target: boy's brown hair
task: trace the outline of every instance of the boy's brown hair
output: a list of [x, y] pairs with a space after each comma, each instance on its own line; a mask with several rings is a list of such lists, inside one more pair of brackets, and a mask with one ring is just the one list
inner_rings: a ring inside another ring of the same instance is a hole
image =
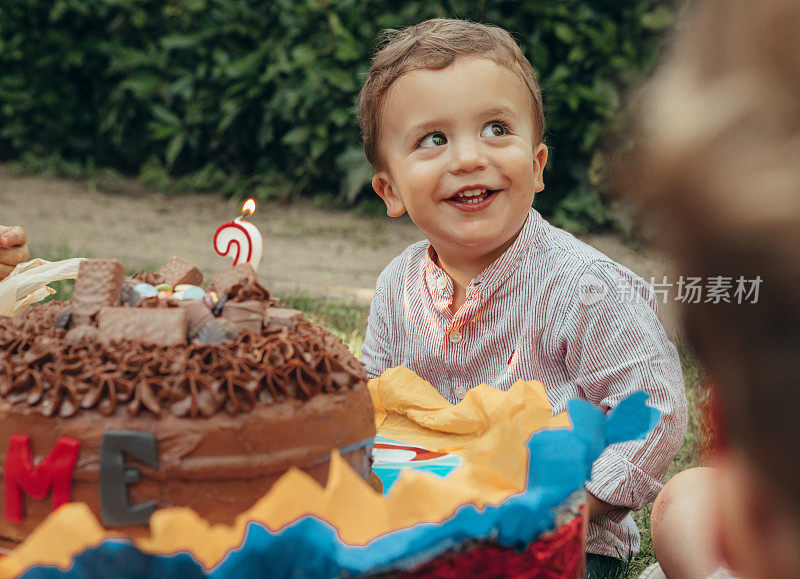
[[401, 30], [384, 30], [379, 39], [379, 44], [385, 44], [376, 54], [358, 97], [358, 119], [361, 129], [367, 158], [375, 168], [382, 168], [378, 145], [380, 136], [379, 125], [381, 110], [386, 94], [393, 83], [404, 74], [415, 70], [426, 69], [438, 70], [449, 66], [458, 56], [476, 56], [488, 59], [519, 74], [531, 93], [532, 101], [532, 113], [537, 142], [541, 140], [544, 130], [544, 118], [542, 108], [541, 92], [533, 68], [509, 33], [500, 27], [461, 20], [437, 18], [425, 21]]
[[[800, 4], [787, 0], [760, 0], [756, 10], [750, 0], [711, 0], [702, 4], [687, 28], [680, 31], [666, 63], [640, 94], [639, 123], [634, 128], [635, 147], [618, 169], [618, 183], [639, 203], [652, 235], [677, 258], [681, 274], [700, 277], [706, 283], [719, 276], [730, 285], [729, 303], [710, 300], [684, 305], [683, 314], [688, 339], [703, 364], [717, 382], [729, 443], [744, 451], [800, 514], [800, 420], [800, 255], [800, 34]], [[735, 292], [741, 277], [748, 291], [759, 277], [758, 295], [742, 300]]]

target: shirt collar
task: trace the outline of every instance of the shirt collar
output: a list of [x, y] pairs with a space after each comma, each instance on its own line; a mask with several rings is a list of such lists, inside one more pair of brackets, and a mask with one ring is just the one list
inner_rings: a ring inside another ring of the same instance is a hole
[[493, 291], [507, 279], [518, 267], [519, 263], [527, 253], [537, 233], [542, 219], [540, 215], [531, 207], [522, 229], [514, 242], [505, 252], [472, 280], [474, 285], [480, 285], [486, 290]]
[[[472, 280], [471, 286], [480, 289], [481, 293], [493, 291], [501, 284], [516, 270], [519, 263], [526, 254], [541, 227], [543, 219], [539, 213], [531, 207], [519, 235], [509, 248], [498, 258]], [[453, 288], [451, 279], [439, 265], [435, 249], [429, 243], [423, 263], [423, 272], [426, 286], [431, 295], [440, 296], [445, 300], [452, 297]]]

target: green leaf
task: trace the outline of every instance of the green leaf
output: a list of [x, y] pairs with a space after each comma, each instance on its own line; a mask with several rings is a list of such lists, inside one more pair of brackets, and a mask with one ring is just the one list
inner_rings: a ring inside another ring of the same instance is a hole
[[116, 47], [115, 53], [113, 54], [110, 62], [112, 71], [140, 68], [144, 68], [153, 64], [153, 56], [137, 48], [129, 47], [123, 45]]
[[160, 121], [166, 124], [176, 126], [180, 126], [182, 123], [180, 118], [174, 113], [162, 105], [154, 103], [151, 108], [153, 115]]
[[653, 31], [660, 31], [669, 27], [672, 23], [674, 19], [674, 15], [669, 8], [663, 5], [658, 5], [653, 11], [642, 14], [640, 21], [642, 26], [646, 29]]
[[350, 147], [336, 158], [336, 165], [344, 174], [339, 191], [341, 196], [347, 203], [352, 204], [357, 198], [360, 192], [372, 181], [373, 169], [366, 156], [362, 148]]
[[572, 44], [575, 40], [575, 33], [573, 28], [562, 22], [559, 22], [554, 25], [553, 31], [556, 37], [561, 41], [566, 44]]
[[170, 85], [168, 93], [173, 96], [179, 96], [185, 99], [191, 99], [194, 93], [194, 85], [195, 79], [191, 74], [187, 74], [178, 79]]
[[315, 139], [311, 141], [310, 152], [310, 157], [315, 160], [319, 158], [326, 149], [327, 141]]
[[260, 71], [262, 63], [262, 56], [257, 53], [250, 53], [244, 57], [231, 62], [224, 69], [227, 76], [232, 79], [236, 79], [248, 76], [254, 76]]
[[173, 125], [153, 124], [151, 127], [151, 136], [154, 140], [158, 141], [163, 140], [176, 134], [181, 128]]
[[571, 91], [566, 94], [566, 100], [569, 107], [572, 112], [576, 111], [580, 105], [580, 99], [577, 93]]
[[201, 37], [195, 33], [191, 35], [177, 34], [168, 35], [160, 39], [160, 43], [163, 49], [168, 50], [183, 50], [196, 48], [201, 43]]
[[346, 109], [340, 109], [335, 109], [330, 112], [330, 117], [332, 121], [336, 126], [341, 127], [352, 121], [354, 118], [354, 113]]
[[327, 71], [326, 76], [330, 84], [337, 89], [343, 92], [356, 91], [356, 86], [351, 73], [345, 70], [334, 68]]
[[296, 145], [308, 140], [310, 133], [309, 127], [305, 126], [300, 126], [289, 131], [281, 138], [281, 142], [288, 145]]
[[156, 75], [146, 72], [141, 72], [133, 75], [125, 79], [120, 83], [119, 88], [123, 90], [130, 90], [136, 96], [144, 100], [148, 100], [154, 96], [157, 95], [162, 84], [162, 80]]
[[181, 133], [176, 133], [168, 144], [165, 155], [166, 166], [170, 168], [173, 167], [185, 144], [185, 134]]
[[293, 48], [291, 52], [294, 64], [299, 67], [304, 67], [309, 65], [316, 60], [316, 54], [308, 45], [298, 45]]
[[335, 56], [338, 61], [349, 62], [355, 61], [361, 57], [363, 49], [363, 45], [357, 42], [353, 37], [348, 35], [348, 36], [339, 38], [336, 44]]

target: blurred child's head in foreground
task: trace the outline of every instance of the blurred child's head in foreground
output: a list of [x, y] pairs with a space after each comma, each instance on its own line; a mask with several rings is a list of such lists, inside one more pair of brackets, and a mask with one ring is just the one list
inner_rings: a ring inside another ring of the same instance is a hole
[[[734, 568], [748, 576], [764, 576], [764, 558], [795, 572], [800, 569], [800, 449], [800, 388], [798, 384], [800, 356], [800, 33], [800, 3], [787, 0], [713, 0], [696, 5], [685, 27], [678, 29], [666, 61], [639, 95], [634, 148], [617, 170], [618, 181], [640, 205], [648, 234], [677, 258], [678, 274], [709, 279], [722, 276], [731, 283], [730, 302], [685, 304], [683, 313], [687, 337], [705, 369], [718, 384], [729, 447], [723, 458], [719, 495], [723, 503], [720, 516], [724, 550]], [[760, 281], [757, 304], [752, 294], [740, 304], [735, 292], [739, 278]]]

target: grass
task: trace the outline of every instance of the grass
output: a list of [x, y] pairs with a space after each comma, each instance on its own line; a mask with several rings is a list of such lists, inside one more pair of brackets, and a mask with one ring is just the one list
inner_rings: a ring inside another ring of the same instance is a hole
[[[356, 356], [360, 357], [367, 324], [368, 307], [335, 300], [298, 293], [272, 296], [279, 298], [279, 306], [301, 309], [309, 319], [327, 328], [344, 342]], [[680, 357], [685, 384], [689, 410], [689, 426], [683, 445], [672, 461], [666, 479], [676, 473], [699, 464], [701, 441], [701, 406], [707, 394], [701, 382], [701, 371], [691, 352], [679, 341], [676, 345]], [[621, 577], [634, 578], [655, 561], [650, 533], [650, 505], [632, 515], [641, 533], [641, 548], [637, 556], [629, 561]], [[49, 299], [69, 299], [75, 283], [70, 280], [51, 284], [58, 292]], [[57, 249], [43, 255], [45, 259], [55, 260], [69, 257], [64, 250]]]
[[337, 300], [315, 297], [305, 294], [293, 294], [291, 295], [276, 295], [279, 299], [279, 306], [298, 309], [303, 311], [308, 319], [324, 327], [340, 338], [356, 357], [360, 358], [362, 345], [363, 345], [369, 310], [367, 306], [347, 304]]
[[280, 236], [298, 239], [304, 239], [308, 237], [323, 238], [332, 240], [343, 239], [354, 241], [372, 248], [380, 248], [386, 246], [390, 240], [385, 219], [374, 216], [366, 215], [361, 218], [364, 228], [354, 228], [351, 224], [345, 223], [309, 224], [301, 218], [287, 220], [283, 222], [284, 229]]
[[[708, 392], [701, 382], [701, 370], [694, 356], [682, 342], [678, 341], [676, 345], [680, 358], [684, 379], [688, 405], [688, 430], [682, 446], [672, 461], [665, 479], [666, 481], [678, 472], [699, 465], [701, 453], [701, 406], [705, 402]], [[633, 517], [639, 529], [641, 537], [641, 546], [638, 555], [628, 563], [624, 577], [631, 578], [636, 578], [650, 565], [656, 561], [653, 550], [650, 529], [651, 504], [643, 509], [633, 513]]]

